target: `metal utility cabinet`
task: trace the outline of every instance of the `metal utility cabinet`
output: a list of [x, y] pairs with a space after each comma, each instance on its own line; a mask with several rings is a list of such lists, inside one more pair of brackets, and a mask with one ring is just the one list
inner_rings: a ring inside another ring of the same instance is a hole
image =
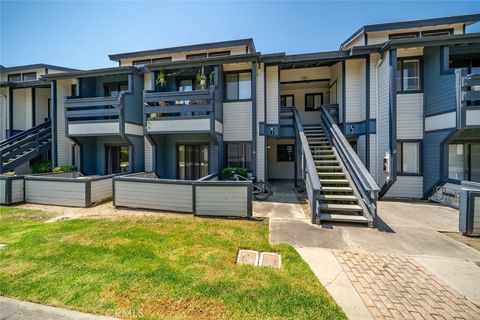
[[463, 181], [460, 196], [460, 205], [459, 226], [459, 230], [464, 234], [470, 236], [480, 236], [480, 183], [478, 183]]

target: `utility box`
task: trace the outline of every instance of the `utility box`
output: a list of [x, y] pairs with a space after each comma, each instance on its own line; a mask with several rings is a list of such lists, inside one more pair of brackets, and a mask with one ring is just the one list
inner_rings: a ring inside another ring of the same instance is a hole
[[480, 236], [480, 183], [477, 183], [464, 181], [462, 183], [462, 187], [460, 195], [459, 227], [459, 229], [464, 235], [471, 236]]

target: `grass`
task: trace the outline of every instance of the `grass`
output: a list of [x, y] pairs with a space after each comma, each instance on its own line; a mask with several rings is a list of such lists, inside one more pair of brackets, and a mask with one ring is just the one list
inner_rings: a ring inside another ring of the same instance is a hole
[[[287, 245], [270, 245], [268, 241], [268, 226], [266, 222], [238, 220], [195, 218], [169, 219], [153, 219], [129, 221], [87, 220], [71, 220], [52, 223], [42, 223], [51, 216], [41, 211], [0, 207], [0, 242], [8, 245], [0, 251], [0, 295], [87, 312], [134, 319], [345, 319], [344, 315], [294, 249]], [[241, 248], [278, 252], [282, 255], [283, 269], [235, 265], [237, 251]]]

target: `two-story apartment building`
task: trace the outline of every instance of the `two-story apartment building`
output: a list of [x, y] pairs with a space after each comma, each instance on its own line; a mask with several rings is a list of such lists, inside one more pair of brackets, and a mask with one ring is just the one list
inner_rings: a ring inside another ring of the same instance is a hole
[[[363, 26], [342, 43], [337, 51], [302, 54], [262, 53], [257, 51], [252, 39], [245, 39], [116, 54], [108, 56], [119, 67], [82, 71], [59, 68], [60, 73], [46, 72], [41, 76], [43, 86], [48, 86], [49, 114], [51, 121], [51, 156], [54, 166], [75, 163], [83, 173], [101, 175], [119, 172], [154, 171], [158, 177], [167, 179], [194, 180], [229, 167], [246, 167], [257, 180], [289, 179], [304, 180], [310, 201], [319, 204], [312, 207], [319, 213], [360, 214], [376, 206], [364, 199], [377, 191], [373, 186], [378, 184], [380, 197], [427, 199], [439, 184], [454, 188], [461, 180], [480, 181], [480, 111], [478, 91], [480, 64], [480, 33], [467, 33], [467, 26], [480, 21], [480, 15], [460, 16]], [[33, 116], [31, 98], [20, 104], [11, 101], [13, 81], [3, 78], [2, 86], [9, 89], [0, 110], [2, 117], [0, 128], [3, 139], [12, 135], [12, 130], [25, 130], [39, 124], [41, 105], [35, 102], [37, 116]], [[9, 76], [13, 68], [4, 68], [1, 77]], [[39, 96], [39, 89], [27, 89]], [[332, 214], [323, 219], [333, 220]]]

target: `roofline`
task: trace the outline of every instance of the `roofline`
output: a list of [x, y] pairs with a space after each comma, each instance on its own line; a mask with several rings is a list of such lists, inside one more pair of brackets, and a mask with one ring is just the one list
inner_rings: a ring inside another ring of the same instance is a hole
[[1, 72], [8, 72], [25, 70], [42, 68], [51, 69], [69, 72], [72, 71], [78, 71], [78, 69], [69, 68], [65, 67], [58, 66], [47, 64], [40, 63], [36, 64], [24, 65], [19, 66], [7, 67], [2, 66], [2, 68], [0, 68]]
[[61, 79], [70, 78], [76, 78], [89, 77], [109, 75], [120, 74], [124, 74], [133, 73], [139, 71], [139, 69], [131, 66], [126, 66], [124, 67], [117, 67], [96, 69], [81, 71], [77, 71], [61, 73], [51, 74], [42, 75], [42, 79], [49, 80]]
[[254, 53], [243, 54], [235, 55], [225, 56], [210, 58], [204, 58], [188, 60], [181, 60], [164, 62], [153, 64], [147, 64], [144, 68], [148, 71], [152, 71], [166, 69], [172, 69], [180, 67], [193, 67], [205, 65], [210, 64], [210, 65], [226, 63], [235, 63], [257, 61], [261, 58], [261, 52], [256, 52]]
[[480, 33], [468, 33], [470, 34], [451, 35], [433, 36], [426, 38], [402, 39], [396, 39], [390, 40], [384, 43], [381, 47], [379, 51], [382, 53], [390, 49], [401, 48], [415, 46], [429, 47], [430, 46], [447, 45], [462, 44], [475, 42], [476, 43], [480, 43]]
[[6, 81], [0, 82], [0, 87], [19, 88], [29, 88], [46, 87], [50, 87], [50, 82], [47, 81], [43, 79], [38, 80], [22, 82], [12, 82]]
[[466, 23], [468, 25], [475, 23], [480, 21], [480, 14], [473, 14], [469, 15], [452, 16], [437, 18], [414, 20], [396, 22], [388, 23], [365, 25], [360, 28], [345, 40], [340, 46], [340, 50], [342, 50], [344, 46], [350, 42], [355, 38], [360, 35], [366, 32], [372, 32], [389, 30], [410, 28], [421, 27], [444, 24]]
[[245, 39], [229, 40], [225, 41], [206, 43], [180, 46], [157, 49], [131, 52], [116, 54], [110, 54], [109, 56], [110, 60], [117, 61], [121, 59], [131, 58], [138, 57], [152, 56], [173, 53], [178, 52], [191, 51], [195, 51], [227, 47], [246, 45], [251, 48], [252, 52], [256, 52], [255, 46], [252, 38], [247, 38]]

